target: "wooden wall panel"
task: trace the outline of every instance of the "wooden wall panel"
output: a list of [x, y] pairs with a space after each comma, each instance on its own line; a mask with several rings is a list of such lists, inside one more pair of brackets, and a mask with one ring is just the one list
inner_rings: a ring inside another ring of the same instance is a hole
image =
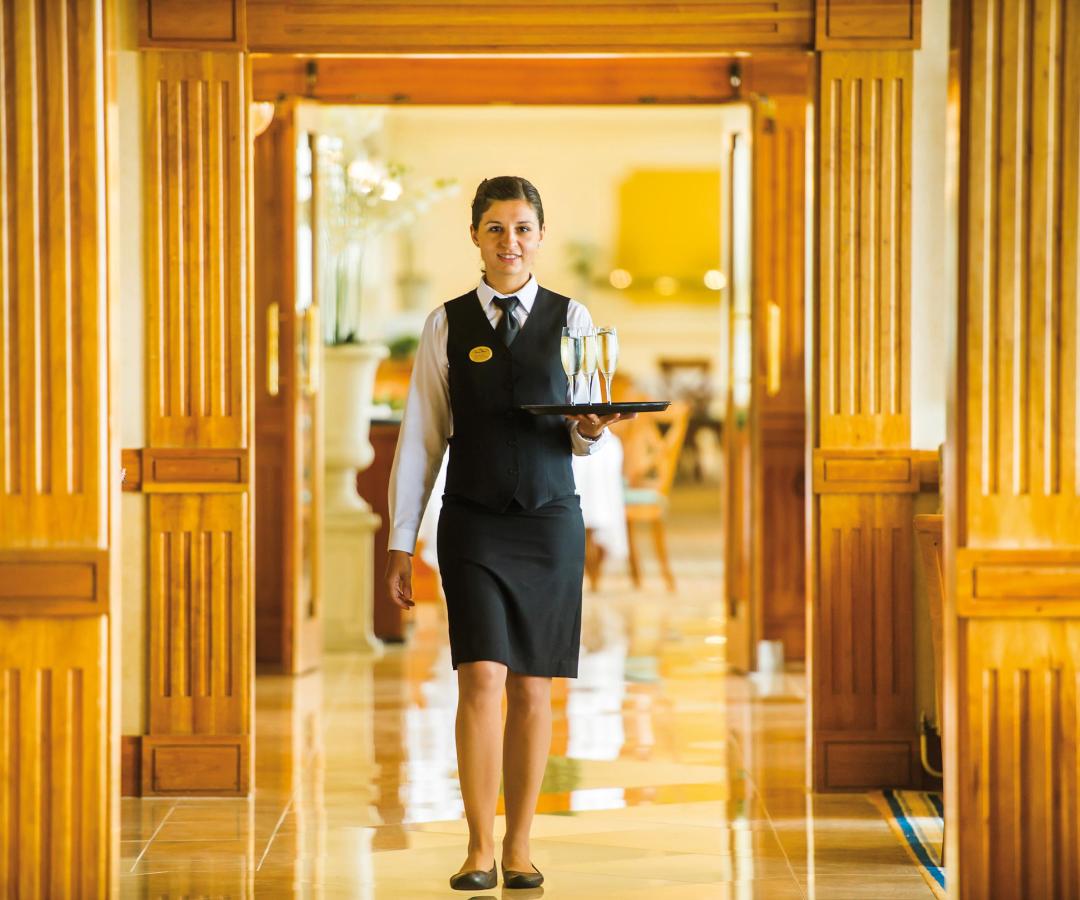
[[958, 74], [960, 83], [958, 362], [952, 389], [957, 413], [948, 448], [947, 505], [956, 515], [946, 521], [946, 818], [966, 824], [947, 835], [952, 893], [957, 897], [1080, 897], [1080, 772], [1077, 665], [1080, 660], [1080, 496], [1076, 393], [1080, 254], [1080, 97], [1080, 10], [1065, 0], [966, 0], [961, 6]]
[[7, 0], [0, 12], [0, 613], [0, 897], [107, 897], [113, 877], [115, 768], [112, 762], [113, 669], [111, 604], [115, 582], [111, 513], [115, 499], [109, 385], [106, 167], [115, 160], [114, 132], [106, 124], [106, 104], [116, 91], [106, 64], [111, 49], [105, 3], [100, 0], [70, 0], [61, 4]]
[[150, 734], [238, 734], [246, 732], [249, 724], [250, 620], [246, 604], [248, 591], [249, 527], [246, 498], [240, 495], [155, 495], [149, 498], [149, 535], [148, 576], [150, 607], [149, 638], [152, 649], [150, 664]]
[[108, 897], [111, 791], [117, 789], [110, 777], [109, 752], [110, 736], [104, 711], [109, 708], [108, 632], [107, 617], [40, 618], [0, 616], [0, 775], [4, 787], [0, 802], [0, 893], [6, 897]]
[[[303, 97], [331, 103], [416, 104], [486, 104], [504, 102], [518, 105], [557, 104], [714, 103], [754, 94], [809, 96], [813, 57], [799, 52], [756, 54], [752, 57], [695, 56], [679, 57], [523, 58], [519, 57], [395, 58], [336, 58], [275, 55], [259, 56], [252, 60], [253, 99], [275, 101], [282, 97]], [[732, 68], [736, 67], [742, 82], [737, 86], [731, 84]]]
[[902, 50], [844, 51], [820, 53], [817, 113], [817, 282], [814, 327], [816, 417], [812, 465], [814, 498], [809, 551], [813, 598], [811, 666], [813, 780], [819, 790], [915, 786], [920, 780], [914, 677], [913, 600], [913, 495], [921, 489], [922, 453], [910, 449], [910, 288], [912, 54]]
[[246, 266], [238, 264], [247, 257], [245, 193], [247, 135], [242, 56], [238, 53], [174, 53], [149, 51], [143, 54], [145, 121], [145, 175], [148, 386], [148, 443], [155, 447], [239, 447], [247, 445], [248, 395], [248, 282]]
[[[248, 791], [253, 681], [252, 590], [251, 343], [249, 196], [250, 154], [244, 65], [241, 52], [149, 51], [142, 53], [144, 110], [148, 447], [139, 449], [141, 489], [148, 494], [147, 563], [149, 647], [148, 729], [141, 741], [141, 783], [144, 794], [243, 794]], [[228, 753], [239, 768], [224, 780], [212, 763]]]
[[104, 134], [102, 23], [100, 4], [79, 0], [43, 18], [43, 8], [27, 2], [5, 3], [0, 16], [3, 65], [0, 69], [0, 343], [0, 397], [5, 425], [0, 443], [0, 545], [104, 545], [107, 541], [107, 419], [100, 414], [106, 403], [107, 344], [105, 331]]
[[907, 447], [910, 439], [910, 242], [912, 54], [901, 52], [841, 52], [821, 54], [819, 106], [819, 316], [817, 324], [821, 356], [818, 394], [820, 446]]
[[863, 49], [918, 49], [921, 44], [921, 0], [816, 0], [816, 47], [820, 50]]
[[567, 52], [585, 53], [710, 52], [764, 48], [810, 49], [813, 42], [813, 0], [783, 0], [762, 4], [736, 4], [721, 2], [683, 3], [672, 0], [644, 3], [603, 0], [584, 6], [559, 0], [537, 0], [526, 7], [493, 8], [490, 4], [444, 0], [410, 6], [368, 0], [347, 4], [314, 0], [301, 4], [278, 0], [246, 0], [248, 48], [253, 51], [313, 53], [460, 53], [467, 54]]
[[806, 130], [808, 95], [772, 97], [754, 109], [754, 299], [752, 324], [754, 365], [752, 416], [754, 519], [752, 527], [752, 569], [754, 604], [759, 620], [758, 632], [761, 638], [783, 641], [786, 659], [804, 659], [806, 642], [805, 571], [805, 360]]

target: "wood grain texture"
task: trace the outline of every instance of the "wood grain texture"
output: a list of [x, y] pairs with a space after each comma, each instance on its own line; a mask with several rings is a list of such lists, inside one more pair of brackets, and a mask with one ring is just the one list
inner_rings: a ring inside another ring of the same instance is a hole
[[960, 867], [959, 897], [1080, 897], [1080, 795], [1078, 743], [1080, 624], [1077, 620], [1033, 621], [981, 619], [962, 622], [959, 654], [964, 677], [958, 686], [960, 716], [954, 723], [965, 760], [965, 776], [959, 780], [959, 820], [970, 824], [957, 830], [958, 853], [952, 865]]
[[1080, 271], [1080, 117], [1066, 112], [1080, 109], [1080, 11], [1060, 0], [1006, 0], [978, 5], [969, 36], [967, 110], [964, 119], [967, 175], [963, 206], [968, 230], [962, 246], [965, 386], [965, 543], [991, 545], [999, 539], [1004, 521], [1023, 522], [1027, 546], [1054, 547], [1077, 542], [1078, 489], [1077, 420], [1077, 299]]
[[919, 49], [921, 42], [921, 0], [817, 0], [815, 21], [816, 49], [821, 50]]
[[[761, 638], [783, 641], [786, 659], [804, 659], [806, 642], [805, 544], [805, 437], [805, 293], [807, 96], [773, 96], [755, 107], [753, 145], [753, 211], [754, 235], [752, 331], [754, 372], [751, 425], [754, 519], [751, 536], [753, 598]], [[769, 390], [769, 324], [764, 312], [774, 304], [779, 318], [779, 339], [776, 343], [778, 384]]]
[[241, 55], [237, 53], [177, 53], [150, 51], [143, 53], [145, 248], [148, 379], [148, 445], [154, 447], [246, 447], [248, 440], [248, 372], [249, 314], [247, 262], [247, 116]]
[[250, 726], [251, 674], [248, 597], [250, 547], [247, 497], [237, 494], [157, 494], [148, 497], [148, 555], [150, 670], [149, 730], [153, 736], [193, 734], [245, 734]]
[[912, 56], [909, 52], [826, 52], [820, 57], [818, 205], [819, 274], [817, 331], [820, 350], [820, 374], [818, 386], [819, 447], [907, 447], [910, 440], [910, 268]]
[[946, 776], [946, 819], [968, 823], [947, 836], [951, 889], [957, 897], [1080, 897], [1080, 783], [1077, 662], [1080, 658], [1080, 602], [1075, 585], [1080, 574], [1080, 459], [1077, 452], [1077, 296], [1080, 285], [1080, 100], [1080, 9], [1066, 0], [964, 0], [959, 14], [959, 214], [958, 366], [953, 389], [957, 423], [947, 507], [956, 511], [956, 523], [946, 520]]
[[3, 424], [0, 442], [0, 545], [106, 545], [107, 513], [107, 380], [104, 141], [104, 61], [101, 6], [93, 0], [78, 0], [54, 8], [24, 0], [4, 3], [0, 16], [0, 347], [0, 401]]
[[250, 785], [250, 735], [222, 735], [164, 736], [143, 736], [140, 744], [142, 755], [140, 766], [142, 796], [160, 796], [197, 794], [203, 796], [242, 796], [248, 792]]
[[109, 551], [93, 549], [53, 549], [49, 550], [0, 550], [0, 616], [100, 615], [109, 612]]
[[455, 53], [471, 55], [497, 53], [587, 53], [712, 52], [766, 48], [810, 49], [813, 41], [813, 0], [776, 0], [770, 3], [706, 2], [685, 3], [672, 0], [644, 3], [604, 0], [584, 6], [564, 0], [537, 0], [526, 7], [493, 7], [487, 3], [440, 0], [404, 5], [368, 0], [347, 4], [313, 0], [301, 4], [280, 0], [247, 0], [247, 38], [250, 51], [293, 53]]
[[108, 671], [103, 662], [108, 652], [107, 620], [104, 616], [65, 618], [0, 618], [0, 645], [3, 649], [0, 686], [0, 805], [0, 893], [6, 897], [104, 897], [108, 895], [110, 800], [108, 794], [108, 731], [102, 719], [109, 702]]
[[[334, 103], [486, 104], [506, 101], [521, 105], [546, 104], [715, 103], [753, 94], [808, 97], [811, 91], [812, 56], [793, 52], [756, 54], [752, 57], [619, 57], [575, 59], [555, 58], [320, 58], [278, 55], [258, 56], [252, 60], [253, 99], [275, 101], [283, 97], [300, 97]], [[732, 65], [737, 65], [742, 82], [738, 89], [731, 84]]]
[[243, 49], [246, 37], [246, 0], [138, 0], [140, 47], [162, 47], [222, 49], [226, 48]]

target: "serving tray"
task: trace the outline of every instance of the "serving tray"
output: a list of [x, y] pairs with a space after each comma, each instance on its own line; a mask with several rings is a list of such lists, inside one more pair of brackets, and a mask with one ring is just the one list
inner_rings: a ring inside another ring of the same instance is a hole
[[600, 416], [605, 416], [617, 413], [634, 413], [663, 411], [667, 409], [672, 401], [633, 401], [627, 402], [576, 404], [531, 404], [521, 405], [521, 409], [537, 415], [583, 415], [594, 414]]

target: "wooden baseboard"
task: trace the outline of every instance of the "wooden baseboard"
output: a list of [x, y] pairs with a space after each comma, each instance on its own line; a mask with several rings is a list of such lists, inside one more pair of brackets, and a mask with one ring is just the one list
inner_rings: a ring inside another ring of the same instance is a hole
[[141, 795], [141, 749], [142, 735], [122, 735], [121, 740], [121, 796], [130, 797], [136, 797]]
[[140, 796], [247, 796], [250, 788], [250, 735], [143, 735], [139, 740]]
[[818, 741], [815, 756], [819, 761], [820, 769], [816, 789], [827, 791], [861, 791], [884, 788], [920, 788], [923, 782], [917, 737], [898, 737], [894, 739], [867, 740], [855, 732], [851, 737], [831, 736]]

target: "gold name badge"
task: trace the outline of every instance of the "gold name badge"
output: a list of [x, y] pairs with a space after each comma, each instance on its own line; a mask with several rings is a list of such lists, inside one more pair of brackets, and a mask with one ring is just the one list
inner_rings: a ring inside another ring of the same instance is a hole
[[482, 363], [491, 359], [493, 355], [491, 348], [487, 346], [476, 346], [469, 353], [469, 357], [473, 362]]

